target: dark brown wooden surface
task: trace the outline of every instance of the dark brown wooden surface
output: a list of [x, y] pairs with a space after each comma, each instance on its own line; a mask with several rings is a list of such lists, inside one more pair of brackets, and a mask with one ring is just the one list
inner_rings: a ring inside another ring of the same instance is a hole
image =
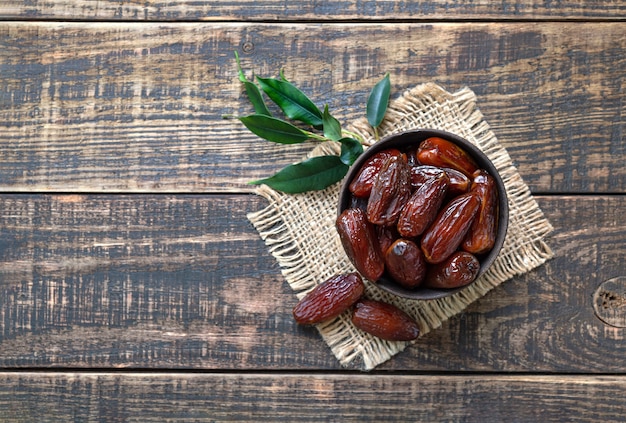
[[[606, 282], [625, 275], [626, 235], [626, 180], [624, 132], [624, 78], [626, 74], [626, 10], [619, 1], [550, 2], [534, 1], [496, 2], [448, 1], [412, 2], [127, 2], [96, 1], [2, 2], [0, 6], [0, 421], [474, 421], [622, 421], [626, 408], [626, 327], [626, 292], [605, 292]], [[238, 122], [222, 116], [249, 112], [235, 69], [234, 50], [238, 51], [247, 74], [276, 75], [279, 69], [320, 104], [328, 102], [344, 124], [362, 116], [367, 91], [386, 72], [390, 72], [394, 95], [423, 82], [437, 82], [452, 91], [467, 86], [477, 93], [479, 107], [516, 164], [555, 229], [549, 241], [556, 257], [541, 268], [506, 282], [369, 374], [341, 367], [315, 329], [296, 326], [290, 312], [297, 299], [245, 214], [266, 205], [246, 184], [302, 157], [312, 146], [276, 146], [250, 135]]]
[[356, 19], [363, 20], [400, 20], [413, 19], [428, 20], [451, 19], [500, 20], [534, 19], [539, 20], [618, 20], [626, 17], [626, 7], [618, 0], [564, 1], [528, 0], [524, 1], [508, 0], [495, 1], [451, 0], [400, 1], [394, 0], [343, 0], [328, 2], [261, 0], [217, 1], [205, 0], [193, 1], [173, 0], [156, 2], [147, 0], [127, 1], [102, 0], [98, 1], [82, 0], [52, 0], [43, 2], [35, 1], [5, 0], [0, 7], [0, 16], [32, 20], [45, 19], [133, 21], [221, 21], [225, 20], [266, 21], [292, 20], [323, 21]]
[[624, 111], [622, 77], [626, 72], [626, 37], [623, 23], [479, 23], [339, 25], [283, 24], [279, 25], [225, 24], [87, 24], [13, 22], [0, 26], [0, 49], [3, 79], [0, 148], [6, 156], [0, 171], [0, 188], [7, 191], [138, 192], [250, 192], [247, 181], [268, 175], [283, 166], [299, 159], [310, 146], [289, 149], [261, 141], [235, 121], [225, 121], [222, 115], [250, 113], [237, 77], [233, 52], [250, 43], [250, 53], [240, 52], [247, 72], [273, 77], [280, 69], [320, 104], [328, 102], [345, 124], [363, 115], [367, 91], [386, 72], [390, 72], [395, 96], [416, 84], [433, 81], [453, 91], [468, 85], [478, 96], [479, 106], [534, 192], [623, 192], [626, 177], [622, 131]]
[[[0, 373], [0, 408], [9, 411], [16, 421], [76, 421], [87, 415], [93, 421], [187, 422], [192, 421], [272, 421], [289, 422], [306, 420], [341, 422], [346, 421], [378, 422], [383, 421], [530, 421], [552, 422], [575, 421], [584, 422], [621, 421], [626, 410], [622, 398], [626, 383], [623, 377], [611, 376], [461, 376], [379, 375], [375, 377], [353, 374], [340, 374], [332, 378], [322, 375], [293, 373], [275, 374], [215, 374], [153, 375], [142, 373], [117, 374], [113, 373]], [[471, 391], [471, 404], [466, 403]]]

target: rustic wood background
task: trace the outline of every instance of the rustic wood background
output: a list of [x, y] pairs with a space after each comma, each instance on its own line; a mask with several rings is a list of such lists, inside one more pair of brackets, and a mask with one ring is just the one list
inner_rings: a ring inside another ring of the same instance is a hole
[[[626, 51], [626, 7], [616, 1], [554, 2], [536, 0], [489, 2], [431, 0], [422, 2], [372, 1], [307, 2], [249, 1], [225, 2], [69, 1], [26, 2], [10, 0], [0, 3], [0, 421], [355, 421], [620, 421], [626, 412], [626, 329], [613, 322], [626, 319], [626, 292], [600, 292], [603, 282], [625, 275], [626, 148], [624, 142]], [[344, 123], [363, 116], [367, 91], [386, 71], [391, 74], [394, 96], [419, 83], [433, 81], [452, 91], [468, 86], [477, 94], [481, 112], [509, 153], [556, 231], [548, 240], [557, 256], [541, 268], [505, 283], [369, 375], [341, 368], [315, 329], [296, 326], [290, 314], [296, 299], [246, 215], [266, 205], [247, 184], [301, 158], [312, 144], [285, 147], [262, 141], [225, 116], [249, 112], [237, 75], [233, 51], [238, 51], [247, 74], [274, 76], [280, 69], [319, 104], [328, 103]], [[615, 317], [608, 325], [603, 313]]]

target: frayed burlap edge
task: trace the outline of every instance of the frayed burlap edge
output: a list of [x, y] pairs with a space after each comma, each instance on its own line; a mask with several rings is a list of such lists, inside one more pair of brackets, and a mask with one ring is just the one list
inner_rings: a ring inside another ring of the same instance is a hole
[[[420, 325], [423, 335], [440, 326], [445, 321], [465, 309], [468, 305], [511, 277], [530, 271], [551, 258], [553, 254], [544, 239], [553, 230], [535, 201], [504, 148], [497, 140], [477, 107], [475, 94], [467, 87], [453, 94], [434, 84], [423, 84], [408, 91], [390, 104], [386, 117], [379, 129], [381, 136], [411, 129], [426, 128], [444, 130], [458, 134], [478, 146], [493, 162], [503, 179], [509, 199], [510, 219], [506, 240], [500, 254], [490, 269], [472, 285], [451, 297], [428, 301], [417, 301], [398, 298], [380, 289], [371, 283], [366, 283], [366, 296], [394, 304], [412, 316]], [[248, 216], [280, 266], [283, 274], [298, 298], [302, 298], [310, 289], [335, 274], [355, 271], [344, 252], [334, 226], [340, 184], [336, 184], [325, 190], [294, 195], [279, 193], [266, 186], [259, 187], [255, 192], [270, 201], [267, 207]], [[341, 364], [369, 371], [406, 348], [408, 342], [388, 342], [364, 333], [351, 324], [348, 312], [336, 319], [317, 326], [319, 332]], [[374, 142], [373, 133], [365, 118], [353, 123], [350, 129], [363, 137], [368, 145]], [[334, 143], [322, 143], [309, 155], [338, 154], [339, 146]]]

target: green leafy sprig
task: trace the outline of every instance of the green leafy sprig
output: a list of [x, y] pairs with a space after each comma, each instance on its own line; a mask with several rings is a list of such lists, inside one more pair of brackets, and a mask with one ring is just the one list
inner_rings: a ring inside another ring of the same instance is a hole
[[[308, 96], [286, 79], [281, 70], [279, 78], [266, 78], [255, 76], [254, 81], [249, 81], [244, 75], [237, 52], [235, 54], [239, 78], [254, 109], [254, 114], [238, 117], [247, 129], [259, 137], [269, 141], [284, 144], [296, 144], [311, 140], [322, 142], [339, 142], [341, 146], [340, 156], [328, 155], [309, 158], [301, 162], [289, 165], [270, 177], [253, 181], [249, 184], [265, 184], [276, 190], [288, 193], [297, 193], [324, 189], [342, 179], [346, 174], [349, 168], [363, 152], [363, 139], [358, 135], [342, 129], [341, 124], [329, 111], [328, 104], [321, 111]], [[378, 139], [378, 127], [383, 120], [388, 106], [390, 91], [390, 79], [388, 73], [373, 88], [368, 96], [366, 114], [368, 122], [374, 129], [376, 139]], [[286, 119], [273, 116], [265, 101], [265, 95], [280, 109]]]

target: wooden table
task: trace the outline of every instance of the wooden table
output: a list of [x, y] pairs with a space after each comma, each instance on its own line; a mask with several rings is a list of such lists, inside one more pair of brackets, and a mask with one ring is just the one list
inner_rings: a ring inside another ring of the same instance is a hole
[[[339, 0], [334, 2], [279, 1], [185, 2], [54, 0], [44, 2], [3, 1], [0, 7], [0, 421], [6, 421], [359, 421], [621, 421], [626, 411], [626, 297], [624, 287], [626, 184], [624, 129], [626, 78], [626, 8], [618, 1], [553, 2], [536, 0], [491, 2], [444, 0], [417, 2]], [[541, 268], [506, 282], [406, 350], [368, 374], [341, 367], [315, 329], [296, 326], [290, 313], [297, 299], [245, 214], [266, 206], [246, 182], [268, 175], [310, 151], [311, 144], [285, 147], [260, 140], [225, 115], [250, 112], [237, 76], [233, 52], [237, 50], [248, 75], [276, 76], [279, 69], [321, 105], [327, 102], [343, 123], [362, 117], [367, 91], [388, 71], [395, 95], [422, 82], [436, 82], [452, 92], [468, 85], [477, 95], [481, 112], [508, 151], [555, 230], [549, 241], [556, 257]]]

